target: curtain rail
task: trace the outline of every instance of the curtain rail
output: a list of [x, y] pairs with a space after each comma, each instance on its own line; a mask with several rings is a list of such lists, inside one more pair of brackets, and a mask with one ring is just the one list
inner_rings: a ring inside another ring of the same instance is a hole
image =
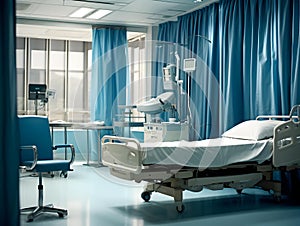
[[92, 29], [107, 29], [122, 30], [127, 30], [127, 27], [123, 26], [106, 25], [105, 25], [94, 25], [93, 24]]

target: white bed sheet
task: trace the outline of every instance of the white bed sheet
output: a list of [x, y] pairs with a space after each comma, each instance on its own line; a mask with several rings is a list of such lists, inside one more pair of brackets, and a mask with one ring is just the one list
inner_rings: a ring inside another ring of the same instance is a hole
[[180, 141], [168, 142], [146, 143], [141, 143], [141, 148], [143, 152], [143, 164], [146, 165], [151, 164], [172, 165], [176, 165], [201, 168], [216, 167], [221, 167], [236, 163], [253, 162], [261, 163], [271, 158], [272, 154], [272, 139], [257, 141], [237, 139], [223, 137], [223, 138], [210, 139], [199, 141]]

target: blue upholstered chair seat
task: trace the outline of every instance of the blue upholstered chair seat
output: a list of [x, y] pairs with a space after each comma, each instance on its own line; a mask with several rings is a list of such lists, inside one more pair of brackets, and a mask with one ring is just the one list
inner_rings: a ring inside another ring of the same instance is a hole
[[[44, 160], [40, 161], [37, 161], [37, 163], [34, 170], [36, 172], [41, 172], [58, 171], [70, 171], [70, 165], [69, 160]], [[24, 161], [23, 164], [30, 167], [33, 163], [33, 161]]]

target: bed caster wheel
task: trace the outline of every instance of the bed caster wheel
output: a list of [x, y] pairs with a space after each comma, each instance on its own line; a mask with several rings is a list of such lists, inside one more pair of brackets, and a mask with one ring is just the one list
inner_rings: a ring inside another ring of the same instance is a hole
[[68, 178], [66, 177], [68, 176], [67, 172], [63, 171], [60, 173], [60, 177]]
[[274, 195], [273, 197], [276, 203], [280, 203], [281, 201], [281, 196], [279, 195]]
[[64, 214], [60, 213], [58, 213], [59, 218], [63, 218], [64, 216]]
[[146, 191], [141, 194], [141, 198], [146, 202], [148, 202], [149, 201], [151, 197], [151, 193], [147, 191]]
[[183, 205], [179, 205], [181, 206], [176, 206], [176, 209], [178, 213], [183, 213], [185, 209], [185, 206]]

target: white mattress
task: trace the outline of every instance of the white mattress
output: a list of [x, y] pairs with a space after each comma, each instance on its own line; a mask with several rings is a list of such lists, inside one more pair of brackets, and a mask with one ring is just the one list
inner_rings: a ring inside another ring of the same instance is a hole
[[141, 143], [141, 148], [144, 153], [143, 165], [153, 164], [170, 165], [176, 164], [177, 165], [201, 168], [216, 167], [220, 167], [235, 163], [252, 162], [261, 163], [271, 158], [272, 154], [272, 139], [257, 141], [228, 138], [222, 138], [210, 139], [199, 141], [180, 141], [168, 142], [146, 143]]

